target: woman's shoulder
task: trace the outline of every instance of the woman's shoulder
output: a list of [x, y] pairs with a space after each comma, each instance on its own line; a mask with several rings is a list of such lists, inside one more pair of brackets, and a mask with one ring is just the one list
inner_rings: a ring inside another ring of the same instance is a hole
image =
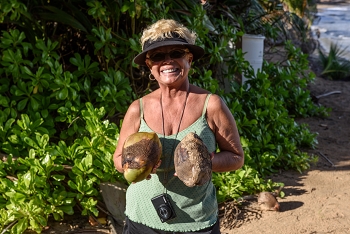
[[150, 93], [149, 93], [133, 101], [129, 107], [130, 108], [133, 110], [135, 109], [139, 109], [141, 103], [143, 103], [143, 104], [148, 101], [154, 99], [156, 97], [155, 93], [157, 92], [155, 91]]
[[216, 94], [211, 94], [210, 96], [210, 100], [208, 100], [212, 103], [215, 103], [220, 104], [218, 103], [222, 104], [223, 102], [222, 98], [218, 95]]
[[190, 83], [190, 87], [191, 93], [195, 93], [200, 95], [204, 95], [209, 94], [211, 93], [207, 90], [195, 85], [191, 84]]
[[145, 95], [141, 98], [139, 100], [141, 99], [142, 100], [141, 103], [143, 107], [150, 107], [150, 105], [153, 109], [153, 105], [157, 104], [155, 103], [159, 104], [159, 100], [160, 94], [158, 90], [156, 90], [150, 93]]
[[218, 111], [222, 111], [224, 107], [226, 110], [227, 106], [224, 101], [219, 95], [215, 94], [211, 94], [208, 103], [207, 110], [210, 112], [214, 112], [214, 113]]
[[139, 115], [140, 111], [140, 99], [136, 99], [138, 100], [135, 100], [129, 105], [126, 115], [132, 116], [137, 115]]
[[153, 92], [148, 94], [147, 94], [140, 98], [133, 101], [129, 107], [128, 110], [128, 114], [129, 112], [132, 116], [133, 115], [139, 116], [141, 113], [141, 111], [144, 111], [146, 107], [147, 108], [151, 108], [152, 109], [156, 103], [159, 103], [159, 95], [158, 95]]

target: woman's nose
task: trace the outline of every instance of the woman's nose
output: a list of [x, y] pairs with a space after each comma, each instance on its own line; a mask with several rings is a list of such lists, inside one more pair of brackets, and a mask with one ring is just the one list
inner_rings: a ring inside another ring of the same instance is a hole
[[167, 52], [165, 55], [164, 61], [171, 60], [173, 60], [170, 56], [169, 52], [168, 54]]

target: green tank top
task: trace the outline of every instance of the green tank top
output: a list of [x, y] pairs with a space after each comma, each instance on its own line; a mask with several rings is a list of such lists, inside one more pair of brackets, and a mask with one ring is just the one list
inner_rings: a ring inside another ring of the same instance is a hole
[[[166, 231], [185, 232], [197, 231], [211, 226], [215, 224], [218, 218], [218, 208], [216, 196], [216, 191], [212, 180], [201, 186], [188, 187], [174, 175], [174, 163], [173, 156], [174, 150], [179, 142], [190, 132], [194, 132], [201, 137], [210, 152], [216, 151], [216, 144], [215, 137], [207, 122], [205, 115], [210, 94], [208, 94], [203, 109], [201, 117], [195, 121], [192, 125], [178, 133], [175, 140], [176, 134], [168, 136], [158, 135], [161, 141], [163, 148], [161, 165], [157, 170], [157, 174], [152, 174], [151, 180], [146, 180], [130, 185], [127, 190], [126, 197], [126, 209], [125, 214], [132, 221], [143, 224], [149, 227]], [[174, 209], [176, 214], [176, 218], [162, 223], [151, 201], [152, 198], [164, 193], [164, 186], [166, 187], [168, 196]], [[154, 132], [148, 126], [143, 117], [143, 110], [142, 99], [140, 99], [140, 104], [141, 120], [139, 132]], [[168, 182], [164, 184], [164, 174], [167, 173]]]

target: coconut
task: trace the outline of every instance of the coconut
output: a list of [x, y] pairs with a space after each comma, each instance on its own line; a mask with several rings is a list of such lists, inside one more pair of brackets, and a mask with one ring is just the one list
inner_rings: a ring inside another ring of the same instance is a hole
[[185, 185], [189, 187], [198, 186], [202, 185], [208, 182], [211, 178], [212, 170], [212, 166], [210, 154], [207, 148], [200, 137], [192, 132], [187, 134], [177, 146], [174, 153], [174, 159], [175, 171], [178, 177]]
[[162, 146], [160, 141], [156, 133], [152, 132], [138, 132], [129, 136], [125, 141], [123, 146], [122, 155], [122, 165], [124, 172], [124, 177], [129, 183], [134, 182], [138, 182], [143, 180], [149, 176], [151, 172], [155, 165], [159, 162], [162, 152]]

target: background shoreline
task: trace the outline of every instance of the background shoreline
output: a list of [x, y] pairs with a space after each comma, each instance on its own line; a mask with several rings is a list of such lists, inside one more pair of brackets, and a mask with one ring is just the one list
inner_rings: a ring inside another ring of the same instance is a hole
[[346, 1], [321, 1], [316, 4], [317, 10], [316, 16], [311, 27], [312, 33], [314, 38], [318, 40], [318, 48], [327, 53], [329, 52], [329, 49], [332, 43], [338, 44], [339, 49], [344, 50], [340, 57], [350, 61], [350, 0]]

